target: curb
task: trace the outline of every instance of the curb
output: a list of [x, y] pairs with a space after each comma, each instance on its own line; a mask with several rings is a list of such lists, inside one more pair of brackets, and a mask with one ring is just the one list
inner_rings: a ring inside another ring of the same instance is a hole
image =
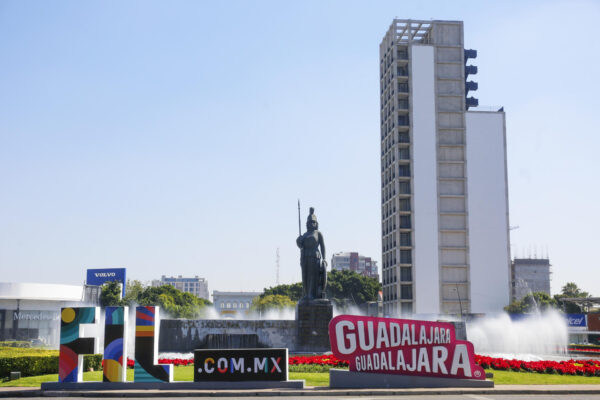
[[182, 390], [178, 391], [162, 390], [98, 391], [54, 391], [35, 389], [22, 389], [0, 390], [0, 398], [16, 397], [20, 398], [43, 397], [107, 397], [111, 398], [122, 397], [138, 398], [143, 397], [227, 397], [233, 397], [280, 396], [284, 397], [293, 396], [329, 396], [333, 397], [348, 396], [388, 396], [411, 395], [536, 395], [544, 394], [561, 395], [571, 395], [582, 394], [587, 395], [600, 394], [600, 385], [593, 385], [598, 387], [561, 388], [554, 388], [547, 386], [532, 388], [497, 387], [493, 389], [458, 389], [454, 388], [446, 389], [356, 389], [346, 390], [312, 387], [302, 390], [271, 389], [265, 390]]

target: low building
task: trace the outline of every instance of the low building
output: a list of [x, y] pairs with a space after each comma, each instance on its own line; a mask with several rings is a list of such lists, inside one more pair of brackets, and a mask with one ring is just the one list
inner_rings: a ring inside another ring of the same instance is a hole
[[261, 295], [263, 292], [229, 292], [213, 291], [213, 303], [216, 310], [220, 315], [234, 317], [238, 315], [248, 315], [253, 299]]
[[520, 300], [530, 293], [537, 292], [543, 292], [550, 295], [550, 276], [551, 272], [549, 259], [545, 258], [541, 259], [531, 259], [515, 258], [511, 265], [511, 301], [516, 301]]
[[95, 306], [99, 305], [99, 296], [100, 292], [98, 286], [34, 283], [20, 283], [0, 282], [0, 341], [11, 340], [28, 340], [58, 349], [60, 333], [60, 313], [62, 307], [72, 307]]
[[207, 280], [196, 275], [195, 277], [183, 277], [180, 275], [177, 277], [169, 277], [162, 275], [160, 280], [152, 280], [152, 286], [156, 287], [166, 285], [170, 285], [181, 291], [191, 293], [197, 297], [209, 300], [208, 284]]
[[332, 270], [351, 270], [358, 273], [372, 278], [379, 279], [377, 261], [373, 260], [369, 257], [363, 256], [356, 252], [342, 252], [336, 253], [332, 256], [331, 266]]

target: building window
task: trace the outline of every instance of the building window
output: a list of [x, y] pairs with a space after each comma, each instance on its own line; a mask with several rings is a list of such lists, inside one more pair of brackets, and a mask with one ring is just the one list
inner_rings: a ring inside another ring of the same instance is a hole
[[412, 268], [410, 267], [400, 267], [400, 280], [403, 281], [412, 281]]
[[409, 148], [407, 147], [402, 147], [398, 149], [398, 159], [401, 160], [408, 160], [410, 159], [410, 155]]
[[401, 232], [400, 235], [400, 246], [411, 246], [411, 233], [409, 232]]
[[411, 227], [411, 218], [408, 214], [407, 216], [400, 216], [400, 228], [405, 229], [410, 229]]
[[412, 262], [412, 250], [400, 250], [400, 263], [403, 264], [411, 264]]
[[402, 211], [409, 211], [411, 210], [410, 199], [406, 198], [399, 200], [399, 210]]
[[399, 185], [399, 193], [402, 194], [409, 194], [411, 193], [410, 182], [400, 182]]
[[404, 302], [402, 303], [401, 304], [401, 309], [402, 315], [412, 314], [412, 303], [410, 302]]
[[410, 165], [408, 164], [402, 164], [404, 165], [399, 165], [398, 173], [400, 177], [410, 177]]
[[413, 296], [412, 291], [412, 285], [401, 285], [400, 290], [401, 288], [401, 299], [406, 300], [412, 300]]
[[230, 309], [231, 307], [231, 303], [228, 302], [226, 308]]

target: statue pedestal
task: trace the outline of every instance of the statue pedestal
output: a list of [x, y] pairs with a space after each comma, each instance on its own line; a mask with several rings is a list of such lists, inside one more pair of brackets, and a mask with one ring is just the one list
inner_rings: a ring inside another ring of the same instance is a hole
[[328, 325], [333, 316], [333, 308], [331, 302], [327, 299], [319, 299], [306, 303], [299, 303], [296, 308], [297, 336], [297, 344], [296, 351], [301, 352], [325, 352], [331, 350], [329, 338]]

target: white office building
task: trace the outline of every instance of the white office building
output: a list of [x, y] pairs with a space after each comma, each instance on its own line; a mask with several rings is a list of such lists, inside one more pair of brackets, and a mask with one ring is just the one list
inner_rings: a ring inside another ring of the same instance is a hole
[[462, 21], [438, 21], [394, 20], [380, 46], [381, 118], [382, 272], [384, 315], [481, 313], [499, 311], [509, 303], [510, 258], [509, 251], [505, 116], [503, 109], [483, 112], [468, 109], [477, 105], [477, 99], [468, 96], [468, 92], [477, 89], [477, 83], [468, 80], [468, 76], [477, 72], [477, 67], [468, 64], [469, 58], [476, 58], [476, 51], [464, 49]]
[[254, 299], [261, 295], [263, 292], [235, 292], [213, 291], [213, 303], [216, 310], [221, 316], [229, 317], [244, 316], [249, 314], [250, 308]]
[[209, 300], [208, 281], [204, 278], [200, 278], [199, 276], [189, 277], [184, 277], [180, 275], [176, 277], [173, 276], [169, 277], [162, 275], [160, 280], [152, 280], [152, 286], [156, 287], [164, 285], [170, 285], [181, 291], [191, 293], [197, 297]]

